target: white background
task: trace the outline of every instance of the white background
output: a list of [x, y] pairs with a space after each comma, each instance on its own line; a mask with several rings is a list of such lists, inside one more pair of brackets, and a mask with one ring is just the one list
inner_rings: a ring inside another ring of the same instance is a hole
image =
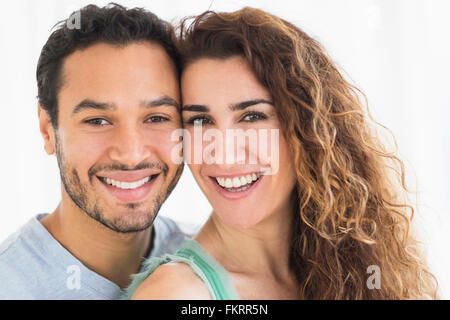
[[[415, 221], [427, 249], [429, 262], [440, 283], [442, 298], [450, 299], [450, 208], [449, 192], [450, 188], [450, 150], [448, 141], [450, 137], [448, 92], [450, 67], [450, 18], [450, 0], [352, 0], [240, 1], [211, 0], [115, 1], [128, 7], [145, 7], [165, 19], [176, 23], [183, 16], [198, 14], [209, 8], [220, 11], [236, 10], [245, 5], [261, 8], [284, 18], [300, 27], [322, 43], [336, 63], [345, 71], [346, 77], [361, 88], [368, 96], [370, 110], [376, 119], [391, 129], [397, 138], [401, 157], [407, 162], [410, 185], [418, 190], [418, 210]], [[60, 199], [59, 176], [56, 159], [45, 154], [37, 120], [35, 69], [40, 51], [56, 22], [67, 18], [70, 13], [89, 3], [104, 5], [108, 1], [64, 1], [60, 0], [1, 2], [0, 13], [0, 135], [1, 139], [0, 168], [1, 175], [0, 192], [1, 205], [0, 242], [38, 212], [52, 212]], [[185, 170], [179, 184], [159, 213], [185, 222], [201, 224], [212, 209], [195, 183], [189, 170]]]

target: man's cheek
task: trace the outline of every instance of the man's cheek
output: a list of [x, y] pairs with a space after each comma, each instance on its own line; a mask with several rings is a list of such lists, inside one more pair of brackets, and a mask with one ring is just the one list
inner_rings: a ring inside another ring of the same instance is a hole
[[70, 154], [73, 159], [81, 160], [91, 158], [98, 158], [101, 154], [105, 153], [108, 148], [108, 139], [93, 136], [87, 135], [89, 136], [78, 136], [71, 139], [67, 139], [65, 142], [66, 149], [66, 154]]
[[156, 135], [150, 138], [152, 149], [158, 154], [167, 165], [176, 165], [171, 160], [171, 156], [172, 150], [174, 150], [181, 141], [171, 141], [171, 132], [165, 132], [158, 135]]
[[75, 145], [70, 148], [65, 150], [65, 157], [67, 161], [69, 166], [77, 171], [83, 181], [88, 175], [89, 170], [98, 162], [99, 156], [102, 151], [98, 148], [86, 148], [81, 145]]

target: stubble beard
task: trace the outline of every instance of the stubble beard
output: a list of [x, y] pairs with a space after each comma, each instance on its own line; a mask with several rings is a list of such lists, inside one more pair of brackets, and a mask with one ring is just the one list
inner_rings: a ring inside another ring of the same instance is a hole
[[[165, 190], [160, 190], [153, 200], [150, 208], [143, 211], [138, 208], [143, 205], [140, 203], [130, 203], [121, 205], [127, 214], [120, 214], [109, 217], [95, 196], [89, 197], [89, 190], [93, 190], [92, 180], [97, 178], [90, 173], [96, 170], [89, 170], [89, 183], [83, 183], [76, 169], [70, 166], [61, 147], [57, 133], [55, 131], [55, 143], [56, 155], [62, 183], [66, 192], [74, 203], [87, 215], [110, 230], [120, 233], [130, 233], [143, 231], [151, 227], [162, 205], [177, 184], [183, 170], [183, 165], [179, 166], [170, 182]], [[166, 181], [168, 178], [168, 166], [159, 164], [163, 169], [161, 174]]]

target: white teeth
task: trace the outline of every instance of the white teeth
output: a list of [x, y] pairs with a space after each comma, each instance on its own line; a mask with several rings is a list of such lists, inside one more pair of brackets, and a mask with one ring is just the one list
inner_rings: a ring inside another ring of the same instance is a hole
[[233, 187], [237, 188], [241, 186], [241, 183], [239, 178], [235, 177], [235, 179], [234, 177], [232, 181], [233, 183]]
[[145, 178], [138, 181], [132, 182], [124, 182], [118, 181], [108, 178], [104, 178], [103, 180], [108, 184], [116, 187], [122, 189], [135, 189], [140, 187], [144, 184], [151, 180], [150, 176]]
[[224, 178], [216, 177], [216, 180], [219, 185], [225, 188], [238, 188], [247, 186], [251, 184], [252, 182], [257, 180], [261, 175], [260, 173], [255, 174], [255, 173], [251, 174], [248, 174], [248, 175], [230, 178]]

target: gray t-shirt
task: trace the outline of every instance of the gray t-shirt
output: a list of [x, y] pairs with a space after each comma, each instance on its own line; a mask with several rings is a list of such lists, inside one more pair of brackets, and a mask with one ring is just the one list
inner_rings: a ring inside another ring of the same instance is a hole
[[[0, 299], [86, 299], [111, 300], [118, 299], [122, 296], [123, 292], [116, 284], [94, 272], [86, 267], [57, 241], [39, 221], [47, 214], [41, 214], [36, 216], [0, 244]], [[191, 235], [186, 235], [173, 220], [163, 217], [157, 217], [154, 222], [154, 241], [152, 250], [149, 257], [156, 257], [168, 253], [174, 253], [178, 248], [185, 237]]]

